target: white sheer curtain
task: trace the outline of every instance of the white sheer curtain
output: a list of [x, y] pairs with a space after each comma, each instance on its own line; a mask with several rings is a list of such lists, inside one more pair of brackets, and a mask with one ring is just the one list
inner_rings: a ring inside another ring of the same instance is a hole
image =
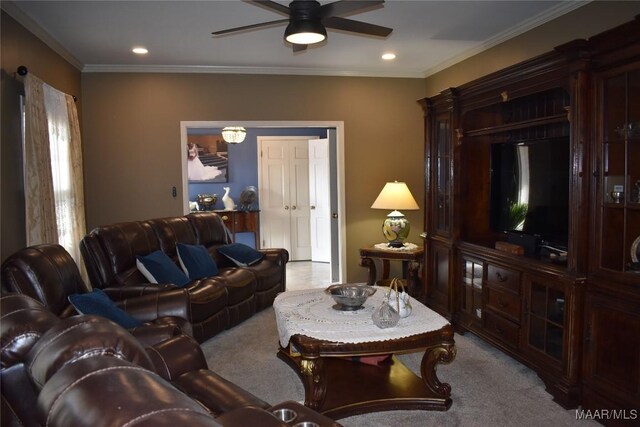
[[77, 112], [72, 96], [65, 94], [46, 84], [36, 77], [30, 74], [25, 77], [25, 195], [27, 222], [27, 246], [43, 243], [59, 243], [70, 253], [85, 276], [78, 244], [86, 232], [84, 202], [82, 153]]

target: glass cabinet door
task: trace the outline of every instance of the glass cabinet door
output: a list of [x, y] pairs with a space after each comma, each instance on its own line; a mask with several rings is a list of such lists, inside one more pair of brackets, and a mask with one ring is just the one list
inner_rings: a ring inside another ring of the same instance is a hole
[[451, 226], [450, 221], [450, 208], [452, 159], [451, 152], [451, 121], [449, 113], [437, 115], [435, 126], [435, 151], [434, 155], [435, 163], [435, 202], [436, 207], [435, 212], [435, 219], [436, 231], [440, 234], [449, 235]]
[[603, 76], [600, 81], [600, 96], [601, 100], [599, 104], [602, 121], [600, 130], [602, 178], [598, 198], [601, 204], [599, 227], [601, 231], [601, 240], [599, 261], [600, 268], [640, 275], [640, 176], [640, 62], [632, 66], [611, 75]]
[[548, 280], [528, 277], [525, 280], [526, 297], [526, 316], [527, 320], [526, 343], [527, 348], [535, 350], [558, 361], [562, 360], [564, 336], [565, 302], [565, 295], [564, 291], [550, 284]]

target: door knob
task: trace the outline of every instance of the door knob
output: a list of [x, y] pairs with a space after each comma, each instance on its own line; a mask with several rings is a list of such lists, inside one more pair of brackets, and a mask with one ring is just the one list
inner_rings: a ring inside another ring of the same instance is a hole
[[284, 209], [287, 210], [289, 210], [289, 206], [287, 205], [285, 205]]
[[312, 205], [311, 207], [310, 205], [310, 209], [312, 210], [315, 210], [316, 207]]
[[337, 219], [338, 218], [338, 214], [337, 213], [333, 213], [332, 216], [333, 219]]
[[294, 210], [296, 210], [297, 209], [295, 205], [292, 205], [291, 209]]

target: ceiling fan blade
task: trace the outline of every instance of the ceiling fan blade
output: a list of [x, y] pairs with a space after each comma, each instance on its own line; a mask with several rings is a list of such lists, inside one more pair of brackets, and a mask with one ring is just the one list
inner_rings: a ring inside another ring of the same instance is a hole
[[381, 26], [334, 16], [323, 19], [322, 23], [325, 27], [333, 29], [365, 34], [370, 35], [383, 37], [387, 36], [394, 30], [390, 28]]
[[217, 36], [235, 32], [238, 32], [248, 30], [280, 24], [284, 23], [289, 22], [289, 19], [282, 19], [280, 20], [272, 21], [256, 24], [239, 27], [218, 31], [212, 32], [211, 35]]
[[294, 53], [304, 51], [306, 50], [308, 45], [304, 44], [293, 44], [293, 51]]
[[280, 4], [270, 0], [247, 0], [247, 2], [252, 3], [259, 6], [284, 14], [288, 16], [290, 13], [289, 7]]
[[378, 0], [348, 1], [342, 0], [323, 5], [316, 10], [319, 17], [324, 18], [343, 15], [354, 12], [363, 11], [366, 9], [384, 5], [384, 0]]

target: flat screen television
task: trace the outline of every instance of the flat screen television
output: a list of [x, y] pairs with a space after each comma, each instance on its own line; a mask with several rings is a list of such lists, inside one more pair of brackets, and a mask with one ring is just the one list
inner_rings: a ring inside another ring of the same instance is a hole
[[491, 177], [490, 222], [491, 229], [498, 232], [515, 231], [526, 234], [538, 236], [549, 244], [558, 247], [566, 247], [568, 240], [569, 193], [570, 181], [570, 158], [569, 137], [563, 137], [517, 142], [494, 143], [491, 147]]

